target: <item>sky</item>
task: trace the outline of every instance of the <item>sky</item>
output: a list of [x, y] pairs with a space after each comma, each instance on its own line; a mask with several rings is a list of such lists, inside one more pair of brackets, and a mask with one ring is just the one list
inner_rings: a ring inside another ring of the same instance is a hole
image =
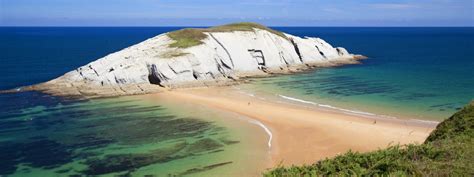
[[272, 0], [203, 0], [199, 1], [189, 0], [0, 0], [0, 26], [209, 26], [243, 21], [260, 23], [270, 26], [474, 26], [474, 0]]

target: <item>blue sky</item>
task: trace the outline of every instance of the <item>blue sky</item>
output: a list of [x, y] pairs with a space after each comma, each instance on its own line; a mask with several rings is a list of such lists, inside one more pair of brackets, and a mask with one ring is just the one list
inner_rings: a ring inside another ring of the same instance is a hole
[[474, 26], [474, 0], [272, 0], [204, 0], [200, 1], [184, 0], [0, 0], [0, 26], [206, 26], [241, 21], [249, 21], [262, 23], [271, 26]]

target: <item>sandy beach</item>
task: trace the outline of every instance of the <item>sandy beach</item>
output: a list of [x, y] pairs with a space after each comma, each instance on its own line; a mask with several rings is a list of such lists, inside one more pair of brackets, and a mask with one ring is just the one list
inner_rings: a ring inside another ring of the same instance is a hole
[[287, 165], [296, 165], [313, 163], [318, 160], [344, 153], [349, 150], [365, 152], [387, 147], [392, 144], [422, 143], [434, 128], [435, 124], [414, 123], [408, 120], [398, 120], [378, 118], [371, 118], [361, 115], [349, 115], [341, 112], [307, 107], [248, 95], [230, 87], [221, 87], [219, 88], [207, 88], [176, 90], [149, 95], [154, 99], [172, 99], [194, 104], [202, 105], [213, 109], [217, 109], [243, 115], [263, 124], [262, 127], [268, 135], [268, 141], [271, 160], [269, 167], [280, 164]]

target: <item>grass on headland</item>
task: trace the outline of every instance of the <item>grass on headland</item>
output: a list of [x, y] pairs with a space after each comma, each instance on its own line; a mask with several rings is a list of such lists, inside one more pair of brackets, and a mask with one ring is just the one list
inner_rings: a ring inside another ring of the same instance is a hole
[[265, 30], [269, 32], [279, 36], [285, 39], [287, 39], [287, 35], [286, 37], [282, 32], [275, 30], [272, 29], [257, 23], [247, 22], [243, 22], [239, 23], [236, 23], [219, 26], [213, 27], [206, 29], [205, 28], [205, 32], [224, 32], [243, 31], [253, 31], [254, 29], [258, 29]]
[[168, 46], [178, 48], [187, 48], [199, 45], [203, 43], [202, 40], [207, 38], [206, 32], [223, 32], [246, 31], [254, 31], [254, 29], [259, 29], [268, 31], [285, 39], [288, 38], [281, 32], [277, 31], [256, 23], [246, 22], [236, 23], [219, 26], [208, 28], [201, 29], [199, 28], [188, 28], [171, 32], [170, 31], [167, 35], [175, 41]]
[[190, 53], [183, 52], [179, 50], [169, 50], [159, 55], [161, 56], [158, 57], [165, 58], [173, 58], [187, 55]]
[[190, 47], [199, 45], [203, 43], [201, 40], [207, 38], [207, 35], [203, 33], [201, 29], [187, 28], [188, 29], [184, 29], [171, 32], [167, 34], [170, 38], [174, 40], [174, 42], [169, 45], [169, 47], [178, 48], [188, 48]]
[[265, 173], [264, 176], [271, 177], [283, 176], [287, 177], [294, 176], [394, 176], [474, 176], [474, 102], [438, 125], [422, 145], [392, 146], [386, 149], [366, 153], [348, 152], [330, 159], [323, 160], [311, 165], [301, 166], [284, 167], [280, 166]]

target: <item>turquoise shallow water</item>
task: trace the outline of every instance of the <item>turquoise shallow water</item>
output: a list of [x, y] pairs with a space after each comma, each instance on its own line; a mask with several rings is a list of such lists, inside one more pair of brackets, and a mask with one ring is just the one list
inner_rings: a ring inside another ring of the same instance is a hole
[[[12, 94], [0, 94], [0, 175], [23, 176], [33, 176], [104, 175], [108, 176], [123, 175], [142, 176], [146, 175], [163, 176], [252, 176], [260, 174], [266, 164], [268, 156], [267, 138], [265, 132], [257, 125], [249, 123], [245, 118], [181, 103], [158, 101], [145, 101], [144, 97], [124, 97], [109, 99], [99, 99], [87, 101], [74, 101], [50, 96], [35, 92], [25, 92]], [[20, 28], [0, 27], [0, 74], [0, 89], [8, 89], [47, 81], [103, 56], [164, 32], [175, 30], [180, 27], [146, 28], [76, 28], [48, 27], [42, 28], [30, 27]]]
[[368, 112], [396, 117], [435, 120], [441, 120], [448, 117], [457, 110], [474, 98], [474, 28], [284, 28], [280, 30], [295, 34], [314, 36], [320, 36], [332, 44], [345, 47], [352, 53], [367, 55], [369, 59], [365, 60], [359, 65], [355, 65], [332, 68], [321, 68], [307, 73], [260, 79], [255, 79], [250, 88], [255, 91], [265, 91], [315, 103], [325, 105], [362, 112]]
[[83, 101], [70, 101], [31, 92], [12, 95], [0, 95], [1, 99], [11, 99], [11, 103], [1, 102], [3, 112], [0, 116], [0, 175], [23, 176], [45, 176], [96, 175], [114, 176], [120, 175], [143, 176], [147, 175], [160, 176], [236, 176], [258, 175], [265, 164], [267, 148], [265, 144], [264, 133], [257, 125], [253, 125], [232, 115], [223, 114], [213, 111], [196, 107], [162, 101], [149, 101], [144, 97], [137, 96]]
[[[347, 28], [287, 27], [276, 27], [276, 29], [299, 36], [319, 36], [335, 46], [343, 46], [353, 53], [366, 55], [371, 58], [359, 65], [317, 70], [309, 73], [291, 76], [285, 76], [258, 81], [256, 85], [265, 86], [267, 90], [271, 90], [314, 102], [363, 111], [405, 117], [435, 120], [440, 120], [447, 117], [469, 101], [474, 98], [474, 27], [458, 28], [381, 28], [361, 27]], [[2, 62], [0, 66], [0, 89], [8, 89], [49, 80], [77, 67], [110, 53], [121, 49], [155, 35], [180, 28], [181, 27], [131, 28], [0, 28], [0, 58]]]
[[[27, 176], [106, 175], [128, 174], [141, 176], [151, 174], [160, 176], [177, 175], [206, 176], [259, 174], [260, 166], [266, 157], [266, 133], [259, 127], [230, 115], [212, 112], [198, 107], [186, 106], [182, 103], [144, 102], [143, 98], [128, 97], [87, 101], [71, 101], [34, 92], [12, 94], [0, 94], [0, 175]], [[240, 86], [249, 91], [283, 96], [344, 109], [401, 117], [434, 120], [442, 120], [474, 98], [474, 28], [295, 28], [276, 28], [300, 36], [319, 36], [335, 46], [343, 46], [353, 53], [366, 55], [370, 58], [357, 65], [319, 69], [306, 73], [258, 79], [248, 85]], [[0, 28], [0, 89], [8, 89], [49, 80], [105, 55], [164, 32], [179, 29], [179, 27], [159, 28]]]

